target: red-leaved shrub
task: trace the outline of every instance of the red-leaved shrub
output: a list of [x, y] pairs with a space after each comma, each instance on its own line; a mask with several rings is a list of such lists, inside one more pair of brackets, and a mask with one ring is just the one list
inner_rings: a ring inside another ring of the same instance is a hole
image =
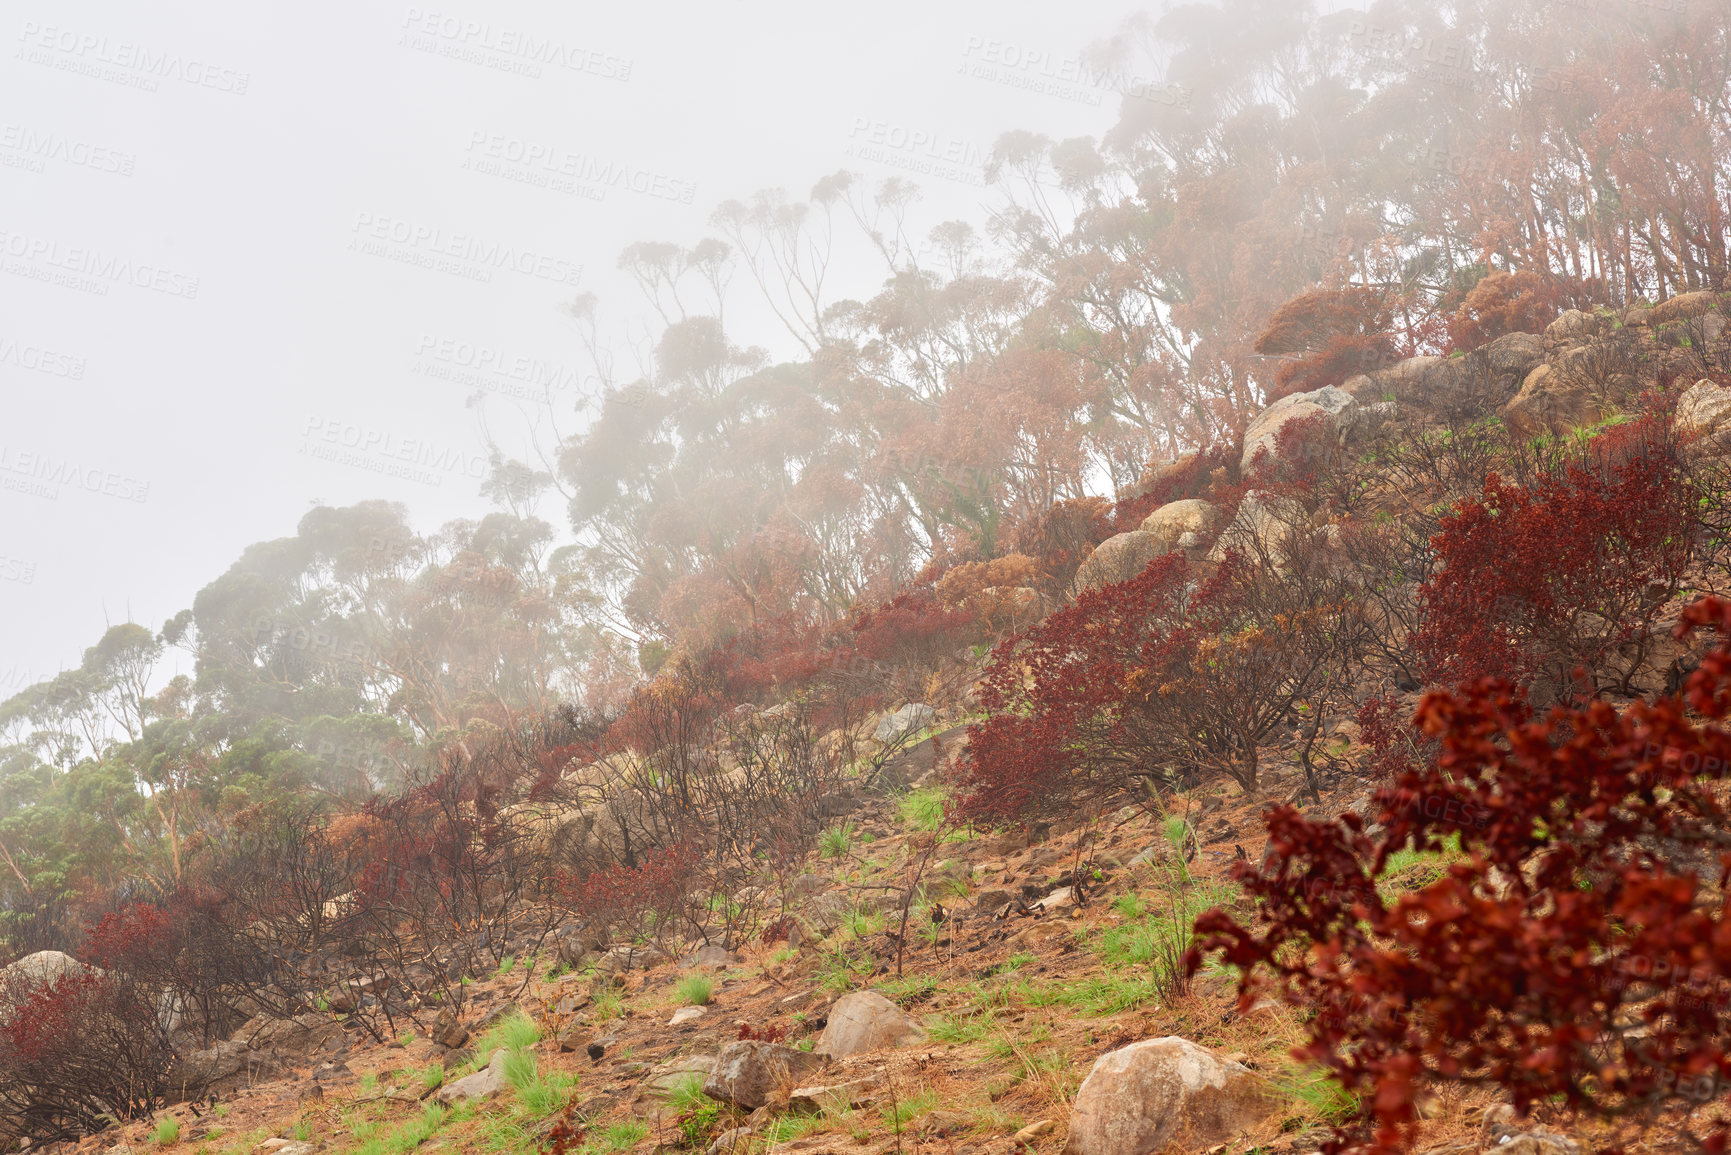
[[694, 842], [680, 842], [666, 849], [648, 852], [636, 866], [618, 863], [580, 878], [565, 874], [558, 884], [565, 901], [576, 913], [615, 927], [626, 940], [649, 934], [661, 940], [688, 918], [687, 897], [696, 885], [695, 870], [703, 854], [700, 846]]
[[[1731, 766], [1731, 647], [1723, 639], [1688, 679], [1685, 693], [1617, 710], [1603, 699], [1536, 717], [1519, 688], [1489, 679], [1423, 700], [1417, 722], [1440, 747], [1432, 763], [1407, 770], [1376, 796], [1382, 834], [1372, 837], [1356, 813], [1316, 822], [1287, 805], [1269, 812], [1270, 851], [1260, 868], [1240, 862], [1234, 876], [1257, 905], [1257, 922], [1247, 928], [1217, 909], [1199, 919], [1189, 969], [1214, 952], [1241, 969], [1243, 1006], [1267, 991], [1315, 1012], [1297, 1057], [1325, 1066], [1361, 1103], [1357, 1117], [1325, 1149], [1393, 1152], [1410, 1148], [1419, 1130], [1418, 1100], [1425, 1087], [1449, 1079], [1503, 1087], [1519, 1112], [1544, 1101], [1611, 1116], [1674, 1102], [1697, 1107], [1731, 1087], [1731, 946], [1731, 817], [1723, 800]], [[1386, 898], [1377, 887], [1397, 853], [1433, 854], [1444, 875], [1414, 891]], [[1707, 598], [1685, 612], [1685, 630], [1704, 625], [1731, 635], [1731, 603]], [[1721, 1115], [1702, 1147], [1723, 1152], [1728, 1134]]]
[[1430, 682], [1455, 683], [1493, 675], [1523, 684], [1542, 680], [1541, 696], [1565, 693], [1580, 668], [1593, 688], [1628, 692], [1647, 650], [1653, 621], [1680, 586], [1693, 554], [1687, 487], [1665, 421], [1655, 415], [1599, 436], [1583, 459], [1520, 487], [1491, 474], [1479, 497], [1462, 502], [1444, 519], [1432, 543], [1442, 567], [1420, 590], [1424, 618], [1414, 643], [1423, 676]]

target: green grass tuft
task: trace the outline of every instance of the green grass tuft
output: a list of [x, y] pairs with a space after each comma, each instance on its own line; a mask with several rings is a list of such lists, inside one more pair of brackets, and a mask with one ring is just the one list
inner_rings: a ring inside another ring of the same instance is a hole
[[704, 1006], [710, 1002], [714, 993], [714, 980], [708, 976], [694, 973], [682, 979], [677, 984], [676, 991], [682, 1005], [691, 1006]]

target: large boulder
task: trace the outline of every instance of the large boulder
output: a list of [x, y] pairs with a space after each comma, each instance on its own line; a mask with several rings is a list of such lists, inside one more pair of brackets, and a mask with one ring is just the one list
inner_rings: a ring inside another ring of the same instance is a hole
[[1263, 1081], [1239, 1063], [1228, 1061], [1185, 1039], [1171, 1036], [1137, 1042], [1100, 1056], [1079, 1090], [1063, 1155], [1143, 1155], [1176, 1147], [1199, 1152], [1225, 1142], [1263, 1120], [1277, 1105]]
[[96, 970], [60, 951], [45, 950], [24, 957], [0, 970], [0, 984], [21, 981], [34, 987], [51, 983], [67, 975], [80, 975], [90, 973]]
[[910, 1045], [924, 1039], [925, 1033], [919, 1024], [883, 995], [870, 991], [861, 991], [842, 996], [829, 1010], [827, 1023], [815, 1047], [816, 1052], [834, 1058], [842, 1058], [861, 1053]]
[[1351, 377], [1340, 388], [1362, 404], [1387, 401], [1408, 405], [1420, 405], [1426, 399], [1432, 377], [1440, 370], [1446, 371], [1445, 359], [1432, 356], [1419, 356], [1405, 359], [1389, 367]]
[[1590, 340], [1605, 335], [1610, 331], [1612, 319], [1606, 315], [1574, 309], [1565, 311], [1547, 327], [1544, 336], [1547, 343], [1558, 346]]
[[71, 956], [59, 951], [48, 950], [34, 953], [0, 969], [0, 1022], [7, 1017], [12, 1007], [11, 999], [24, 997], [31, 991], [70, 975], [101, 974], [100, 969], [81, 963]]
[[710, 1097], [751, 1112], [769, 1102], [784, 1106], [793, 1089], [804, 1084], [807, 1076], [821, 1069], [824, 1061], [815, 1054], [776, 1044], [752, 1041], [738, 1041], [726, 1045], [716, 1058], [702, 1089]]
[[1127, 581], [1139, 575], [1154, 558], [1169, 551], [1168, 545], [1158, 534], [1139, 529], [1112, 536], [1100, 544], [1079, 567], [1072, 588], [1074, 597], [1094, 589]]
[[1560, 434], [1600, 420], [1602, 413], [1590, 390], [1575, 376], [1550, 364], [1540, 364], [1529, 373], [1517, 394], [1502, 407], [1501, 414], [1512, 430], [1524, 436], [1533, 436], [1547, 432]]
[[1347, 380], [1341, 389], [1364, 404], [1386, 401], [1432, 413], [1486, 413], [1511, 400], [1529, 374], [1544, 361], [1545, 339], [1535, 333], [1508, 333], [1467, 354], [1448, 357], [1417, 357]]
[[880, 742], [889, 743], [928, 727], [936, 721], [936, 712], [931, 706], [921, 703], [911, 703], [880, 719], [873, 736]]
[[1204, 500], [1191, 498], [1166, 503], [1156, 509], [1145, 518], [1139, 527], [1141, 531], [1155, 534], [1170, 548], [1181, 540], [1186, 533], [1195, 534], [1198, 538], [1205, 537], [1214, 527], [1221, 516], [1218, 507]]
[[1718, 295], [1711, 291], [1703, 290], [1679, 294], [1655, 305], [1651, 309], [1642, 311], [1646, 323], [1654, 325], [1660, 325], [1679, 320], [1701, 316], [1715, 309], [1718, 303]]
[[1700, 379], [1681, 394], [1676, 405], [1675, 418], [1677, 429], [1687, 432], [1697, 432], [1710, 435], [1719, 433], [1731, 424], [1731, 388], [1722, 387], [1707, 379]]
[[1278, 561], [1295, 534], [1309, 525], [1309, 519], [1301, 505], [1291, 498], [1277, 497], [1260, 492], [1254, 492], [1244, 496], [1232, 521], [1221, 534], [1208, 556], [1210, 561], [1220, 562], [1231, 549], [1250, 557], [1268, 555]]
[[1359, 402], [1352, 395], [1338, 388], [1329, 386], [1311, 392], [1291, 394], [1277, 401], [1253, 419], [1246, 431], [1240, 469], [1249, 471], [1259, 453], [1265, 450], [1271, 457], [1275, 454], [1280, 433], [1291, 423], [1311, 418], [1320, 418], [1321, 443], [1313, 446], [1307, 443], [1304, 450], [1320, 450], [1344, 442], [1356, 421]]

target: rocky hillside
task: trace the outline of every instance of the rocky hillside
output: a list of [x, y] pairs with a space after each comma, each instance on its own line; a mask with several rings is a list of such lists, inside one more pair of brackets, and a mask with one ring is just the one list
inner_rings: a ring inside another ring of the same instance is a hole
[[[1700, 996], [1731, 977], [1714, 856], [1725, 841], [1724, 655], [1680, 623], [1712, 627], [1726, 559], [1720, 516], [1731, 405], [1723, 301], [1695, 293], [1621, 313], [1566, 311], [1541, 334], [1510, 332], [1456, 358], [1411, 358], [1273, 403], [1235, 445], [1151, 470], [1139, 520], [1073, 555], [1063, 589], [1014, 582], [1058, 564], [1004, 556], [854, 624], [855, 650], [806, 634], [676, 656], [611, 719], [560, 712], [461, 747], [421, 786], [337, 813], [258, 808], [169, 903], [117, 902], [87, 927], [76, 955], [37, 951], [0, 973], [0, 1136], [28, 1150], [349, 1151], [1060, 1151], [1081, 1155], [1317, 1151], [1330, 1134], [1433, 1151], [1571, 1155], [1583, 1145], [1668, 1150], [1723, 1096], [1722, 998]], [[1576, 1009], [1616, 1055], [1578, 1087], [1539, 1026], [1482, 1016], [1526, 1011], [1545, 965], [1593, 983], [1646, 966]], [[1451, 975], [1513, 984], [1465, 1025]], [[1329, 991], [1385, 999], [1391, 1019], [1328, 1006]], [[1624, 904], [1635, 885], [1673, 887], [1671, 907]], [[1679, 1049], [1642, 1069], [1631, 1059], [1655, 1039]], [[1392, 1084], [1409, 1046], [1432, 1065]], [[1437, 955], [1439, 926], [1474, 936]]]

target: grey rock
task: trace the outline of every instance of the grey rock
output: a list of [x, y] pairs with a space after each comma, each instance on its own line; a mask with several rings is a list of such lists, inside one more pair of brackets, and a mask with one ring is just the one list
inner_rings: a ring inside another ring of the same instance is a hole
[[1292, 394], [1282, 398], [1253, 418], [1246, 431], [1240, 468], [1248, 473], [1259, 453], [1265, 450], [1271, 456], [1275, 454], [1280, 433], [1289, 423], [1314, 417], [1321, 417], [1329, 439], [1335, 444], [1344, 443], [1356, 423], [1359, 403], [1353, 395], [1339, 388], [1328, 386], [1315, 391]]
[[487, 1067], [472, 1074], [444, 1085], [434, 1092], [433, 1097], [439, 1104], [452, 1105], [462, 1101], [477, 1102], [489, 1100], [501, 1093], [508, 1085], [504, 1070], [507, 1052], [501, 1048], [493, 1053]]
[[1125, 582], [1141, 574], [1153, 559], [1170, 551], [1170, 545], [1158, 534], [1140, 529], [1114, 535], [1100, 543], [1078, 569], [1071, 588], [1072, 597], [1106, 586]]
[[892, 1002], [877, 992], [859, 991], [842, 996], [829, 1010], [827, 1023], [814, 1048], [817, 1053], [833, 1058], [842, 1058], [870, 1051], [900, 1047], [924, 1040], [925, 1033], [922, 1027]]
[[817, 1055], [776, 1044], [751, 1041], [738, 1041], [725, 1046], [714, 1061], [713, 1069], [704, 1082], [703, 1091], [710, 1097], [749, 1111], [757, 1109], [770, 1102], [785, 1103], [788, 1094], [822, 1066], [822, 1060]]
[[879, 742], [888, 743], [930, 726], [936, 721], [936, 712], [931, 706], [921, 703], [910, 703], [881, 719], [876, 728], [874, 735]]

